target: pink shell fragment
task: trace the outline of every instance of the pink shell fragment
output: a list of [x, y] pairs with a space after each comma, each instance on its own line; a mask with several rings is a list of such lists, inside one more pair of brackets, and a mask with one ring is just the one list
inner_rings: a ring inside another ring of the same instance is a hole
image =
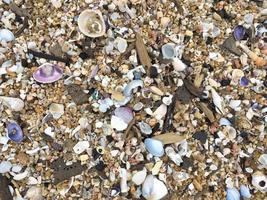
[[62, 69], [55, 65], [48, 63], [46, 63], [42, 65], [33, 73], [33, 77], [37, 82], [42, 83], [50, 83], [54, 82], [58, 80], [62, 77], [63, 73]]

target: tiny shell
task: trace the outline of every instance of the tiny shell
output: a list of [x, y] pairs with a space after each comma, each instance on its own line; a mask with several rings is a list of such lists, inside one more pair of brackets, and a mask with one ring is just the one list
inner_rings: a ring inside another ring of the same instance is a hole
[[151, 92], [160, 96], [163, 96], [164, 94], [160, 89], [154, 86], [151, 86], [150, 89]]
[[221, 118], [219, 122], [220, 126], [231, 126], [232, 125], [230, 121], [229, 120], [225, 118]]
[[0, 41], [4, 41], [9, 42], [15, 39], [14, 35], [10, 30], [6, 29], [1, 29], [0, 32]]
[[178, 71], [182, 71], [186, 69], [187, 68], [186, 64], [185, 64], [178, 58], [174, 58], [172, 62], [172, 64], [175, 70]]
[[5, 173], [10, 172], [11, 168], [12, 168], [12, 164], [8, 161], [2, 161], [0, 164], [0, 173]]
[[152, 130], [150, 126], [148, 126], [150, 125], [146, 123], [142, 121], [143, 122], [139, 122], [138, 125], [142, 133], [147, 134], [145, 135], [150, 135], [152, 132]]
[[124, 120], [114, 115], [111, 117], [111, 127], [117, 130], [118, 131], [122, 131], [126, 129], [128, 125], [128, 124], [123, 121]]
[[233, 34], [235, 39], [238, 40], [242, 40], [244, 37], [246, 33], [246, 32], [245, 28], [241, 25], [239, 25], [234, 28], [234, 33]]
[[267, 154], [262, 154], [258, 159], [259, 163], [265, 167], [267, 167]]
[[164, 59], [174, 59], [177, 55], [176, 49], [175, 48], [175, 44], [173, 43], [166, 43], [168, 44], [164, 44], [161, 49], [162, 50], [162, 54]]
[[155, 111], [153, 114], [153, 117], [154, 115], [156, 119], [159, 120], [163, 118], [163, 116], [164, 118], [167, 112], [167, 106], [165, 104], [161, 104]]
[[73, 149], [76, 154], [80, 154], [87, 150], [89, 147], [90, 146], [88, 141], [79, 141], [73, 148]]
[[33, 186], [28, 189], [26, 194], [24, 198], [26, 198], [30, 200], [41, 200], [43, 199], [42, 195], [42, 191], [41, 187], [35, 186]]
[[160, 157], [163, 156], [164, 152], [163, 143], [161, 141], [149, 138], [148, 138], [146, 139], [145, 140], [145, 144], [146, 148], [149, 152], [150, 153], [154, 156]]
[[147, 175], [147, 171], [145, 167], [143, 170], [136, 173], [132, 176], [132, 180], [136, 185], [140, 185], [144, 182]]
[[48, 63], [44, 63], [33, 73], [33, 77], [37, 82], [42, 83], [52, 83], [58, 80], [62, 77], [63, 73], [62, 69], [56, 65], [55, 65]]
[[86, 10], [85, 10], [79, 15], [78, 20], [78, 25], [81, 32], [85, 35], [93, 38], [100, 37], [104, 35], [106, 31], [106, 27], [105, 22], [103, 18], [102, 14], [100, 10], [92, 10], [88, 9]]
[[121, 176], [120, 184], [120, 188], [122, 193], [124, 193], [128, 192], [129, 189], [127, 185], [127, 170], [125, 168], [121, 168], [120, 171], [120, 178]]
[[133, 113], [131, 108], [127, 107], [119, 107], [117, 108], [116, 108], [114, 112], [115, 116], [121, 118], [125, 123], [129, 124], [133, 118]]
[[133, 107], [133, 110], [136, 111], [140, 111], [143, 107], [144, 106], [142, 102], [140, 102], [136, 103]]
[[13, 176], [13, 180], [17, 180], [18, 181], [22, 180], [28, 176], [28, 170], [25, 170], [24, 172], [17, 174], [12, 174]]
[[162, 181], [158, 180], [155, 176], [152, 175], [148, 175], [145, 180], [145, 181], [142, 186], [142, 195], [148, 200], [159, 200], [161, 199], [168, 194], [168, 191], [166, 186]]
[[10, 122], [7, 126], [7, 135], [9, 138], [10, 139], [13, 141], [18, 143], [22, 141], [23, 139], [23, 132], [21, 128], [17, 123], [13, 122], [11, 124]]
[[231, 100], [229, 104], [230, 107], [236, 111], [240, 110], [242, 108], [239, 107], [241, 103], [241, 100]]
[[257, 189], [264, 192], [267, 192], [267, 176], [266, 176], [262, 173], [258, 171], [259, 172], [255, 172], [252, 176], [252, 185]]
[[59, 119], [64, 113], [64, 105], [62, 104], [52, 103], [49, 107], [49, 111], [52, 115], [54, 119]]
[[227, 191], [226, 200], [240, 200], [240, 195], [237, 189], [235, 188], [227, 188]]
[[138, 87], [143, 87], [143, 83], [144, 84], [142, 80], [135, 80], [131, 81], [124, 89], [123, 92], [126, 97], [127, 97], [131, 96], [134, 89]]
[[223, 101], [223, 100], [215, 90], [216, 89], [211, 88], [211, 91], [213, 102], [216, 107], [216, 111], [220, 114], [224, 114]]
[[2, 96], [0, 96], [0, 101], [4, 102], [3, 103], [3, 105], [7, 106], [9, 108], [14, 111], [20, 111], [22, 110], [24, 106], [24, 102], [21, 99], [17, 98]]
[[240, 188], [240, 193], [243, 198], [247, 198], [247, 199], [251, 198], [251, 194], [249, 189], [248, 186], [245, 185], [241, 185]]
[[126, 51], [128, 44], [127, 46], [127, 42], [124, 38], [118, 37], [114, 40], [114, 44], [115, 48], [117, 48], [120, 53], [124, 53]]

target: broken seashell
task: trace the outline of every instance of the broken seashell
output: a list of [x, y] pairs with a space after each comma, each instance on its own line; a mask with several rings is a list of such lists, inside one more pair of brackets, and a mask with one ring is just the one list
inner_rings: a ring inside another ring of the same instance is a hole
[[127, 183], [127, 170], [125, 168], [121, 168], [120, 171], [120, 178], [121, 176], [120, 185], [121, 193], [125, 193], [128, 192], [129, 189]]
[[155, 176], [151, 175], [148, 175], [145, 180], [142, 186], [142, 193], [143, 197], [144, 197], [148, 200], [159, 200], [161, 199], [168, 194], [168, 191], [166, 186], [162, 181], [158, 180]]
[[24, 102], [21, 99], [17, 98], [2, 96], [0, 96], [0, 101], [2, 101], [3, 105], [7, 106], [10, 109], [14, 111], [20, 111], [22, 110], [24, 106]]
[[132, 95], [133, 90], [138, 87], [143, 87], [144, 84], [142, 80], [134, 80], [132, 81], [124, 88], [123, 92], [124, 96], [128, 97]]
[[167, 106], [165, 104], [161, 104], [155, 111], [153, 114], [153, 115], [157, 120], [161, 120], [164, 116], [165, 118], [165, 116], [167, 112]]
[[215, 90], [215, 88], [214, 90], [211, 86], [211, 91], [213, 102], [216, 107], [216, 111], [220, 114], [224, 114], [224, 107], [223, 100]]
[[219, 122], [220, 126], [231, 126], [232, 125], [230, 121], [229, 120], [225, 118], [221, 118]]
[[132, 180], [136, 185], [140, 185], [144, 182], [147, 175], [147, 171], [145, 167], [143, 170], [136, 173], [132, 176]]
[[124, 120], [114, 115], [111, 117], [111, 127], [117, 130], [117, 131], [121, 131], [125, 130], [128, 126], [128, 125], [127, 123], [123, 121]]
[[67, 180], [58, 184], [57, 183], [57, 187], [56, 185], [57, 189], [62, 196], [65, 196], [71, 188], [73, 185], [74, 181], [74, 177], [71, 177], [70, 180]]
[[12, 164], [8, 161], [2, 161], [0, 164], [0, 174], [10, 172], [11, 168], [12, 168]]
[[231, 100], [229, 104], [229, 105], [232, 109], [236, 111], [240, 111], [242, 109], [239, 107], [241, 103], [241, 100]]
[[264, 173], [258, 171], [259, 172], [255, 172], [253, 175], [252, 173], [252, 185], [257, 189], [263, 192], [267, 192], [267, 176], [263, 174]]
[[225, 130], [227, 134], [227, 138], [228, 136], [229, 140], [233, 141], [236, 137], [237, 136], [237, 132], [234, 128], [230, 126], [226, 126], [225, 129]]
[[235, 188], [227, 188], [226, 200], [240, 200], [240, 196], [239, 191]]
[[246, 32], [245, 28], [241, 25], [239, 25], [234, 28], [234, 33], [233, 34], [235, 39], [238, 40], [242, 40], [244, 37], [246, 33]]
[[59, 119], [64, 113], [64, 105], [62, 104], [52, 103], [49, 107], [49, 111], [52, 115], [54, 119]]
[[164, 44], [161, 49], [162, 50], [162, 54], [164, 59], [174, 59], [177, 55], [176, 49], [175, 48], [175, 44], [173, 43], [166, 43], [168, 44]]
[[124, 53], [126, 51], [128, 44], [127, 46], [127, 42], [124, 38], [118, 37], [114, 40], [114, 45], [116, 49], [117, 47], [117, 49], [120, 53]]
[[79, 141], [73, 148], [73, 149], [76, 154], [80, 154], [87, 150], [89, 147], [90, 146], [88, 141]]
[[12, 175], [13, 175], [13, 180], [17, 180], [18, 181], [22, 180], [28, 176], [28, 170], [25, 170], [24, 172], [17, 174], [16, 174], [12, 172], [9, 173]]
[[13, 141], [18, 143], [22, 141], [23, 139], [23, 133], [21, 128], [17, 123], [13, 122], [12, 122], [8, 124], [7, 127], [7, 135], [9, 139]]
[[62, 5], [62, 4], [61, 0], [51, 0], [52, 5], [56, 8], [60, 8]]
[[151, 86], [150, 89], [151, 92], [160, 96], [163, 96], [164, 94], [160, 89], [154, 86]]
[[40, 83], [52, 83], [58, 80], [62, 77], [63, 73], [62, 69], [56, 65], [55, 65], [48, 63], [43, 63], [33, 74], [33, 79]]
[[148, 138], [144, 141], [146, 149], [154, 156], [159, 157], [163, 156], [164, 152], [163, 143], [161, 141], [154, 139]]
[[182, 71], [186, 69], [187, 67], [187, 65], [182, 62], [179, 58], [174, 58], [172, 62], [172, 64], [175, 70], [178, 71]]
[[258, 161], [263, 167], [267, 168], [267, 154], [262, 154], [258, 159]]
[[247, 199], [251, 198], [252, 194], [251, 196], [250, 189], [249, 190], [248, 186], [244, 185], [241, 185], [240, 188], [240, 193], [242, 197]]
[[79, 15], [78, 20], [78, 25], [81, 32], [85, 35], [93, 38], [100, 37], [104, 35], [106, 31], [106, 27], [105, 22], [103, 18], [102, 14], [100, 10], [92, 10], [88, 9], [86, 10], [85, 10]]
[[27, 191], [26, 195], [23, 197], [28, 199], [31, 200], [41, 200], [43, 199], [42, 195], [42, 191], [41, 187], [35, 186], [31, 186], [33, 187], [30, 187]]
[[13, 33], [9, 30], [7, 29], [1, 29], [0, 32], [0, 41], [10, 42], [11, 41], [15, 39], [15, 37]]
[[178, 166], [180, 166], [180, 165], [183, 161], [181, 157], [178, 153], [176, 153], [172, 147], [166, 147], [165, 151], [168, 157]]
[[128, 107], [119, 107], [117, 108], [116, 108], [114, 112], [115, 116], [120, 118], [121, 119], [126, 123], [129, 124], [133, 118], [134, 117], [133, 114], [132, 109]]
[[151, 129], [150, 125], [142, 121], [138, 123], [138, 125], [140, 129], [140, 131], [146, 135], [150, 135], [152, 133], [152, 129]]

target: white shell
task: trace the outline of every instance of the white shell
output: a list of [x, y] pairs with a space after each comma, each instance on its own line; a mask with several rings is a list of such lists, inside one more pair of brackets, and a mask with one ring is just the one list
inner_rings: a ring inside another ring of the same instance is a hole
[[62, 4], [61, 0], [51, 0], [52, 5], [56, 8], [60, 8], [62, 5]]
[[90, 146], [88, 141], [79, 141], [73, 148], [73, 149], [76, 154], [80, 154], [87, 150], [89, 147]]
[[229, 104], [230, 107], [236, 111], [238, 111], [242, 108], [239, 107], [241, 103], [241, 100], [231, 100]]
[[146, 148], [149, 152], [150, 153], [154, 156], [161, 157], [164, 153], [163, 143], [161, 141], [154, 139], [150, 138], [146, 138], [148, 139], [145, 139], [144, 143], [145, 143]]
[[33, 187], [29, 188], [24, 198], [26, 198], [30, 200], [42, 200], [43, 198], [41, 194], [42, 194], [42, 190], [41, 188], [36, 186], [31, 186]]
[[227, 191], [226, 200], [240, 200], [240, 196], [239, 191], [235, 188], [227, 188]]
[[220, 114], [224, 114], [223, 101], [223, 100], [215, 90], [216, 89], [211, 88], [211, 91], [213, 102], [216, 107], [216, 111]]
[[28, 178], [28, 180], [27, 184], [30, 185], [37, 185], [38, 184], [38, 180], [35, 178], [31, 176], [31, 177]]
[[19, 165], [14, 165], [12, 168], [12, 172], [19, 173], [21, 170], [23, 168]]
[[233, 141], [236, 137], [237, 133], [235, 129], [234, 128], [230, 126], [226, 126], [225, 128], [227, 135], [227, 136], [229, 139], [229, 140]]
[[128, 192], [129, 189], [127, 185], [127, 170], [125, 168], [121, 168], [120, 171], [120, 178], [121, 176], [120, 183], [120, 188], [122, 193], [124, 193]]
[[145, 180], [147, 173], [147, 171], [145, 167], [142, 171], [139, 171], [133, 175], [132, 180], [136, 185], [141, 185]]
[[[255, 172], [252, 176], [252, 185], [257, 189], [263, 192], [267, 192], [267, 176], [260, 172]], [[263, 183], [261, 182], [266, 183], [262, 186], [261, 187], [260, 183]]]
[[64, 105], [62, 104], [52, 103], [49, 107], [49, 112], [52, 114], [54, 119], [59, 119], [64, 113]]
[[128, 125], [128, 124], [123, 121], [124, 120], [114, 115], [112, 115], [111, 120], [111, 127], [117, 130], [118, 131], [122, 131], [126, 129]]
[[81, 32], [85, 35], [89, 37], [95, 38], [96, 37], [100, 37], [104, 35], [106, 31], [105, 21], [104, 20], [101, 12], [99, 11], [101, 10], [92, 10], [88, 9], [86, 10], [85, 10], [79, 15], [78, 20], [78, 25]]
[[166, 186], [162, 181], [158, 180], [155, 176], [151, 175], [148, 175], [145, 180], [145, 181], [142, 186], [142, 194], [146, 199], [153, 200], [159, 200], [161, 199], [168, 194], [168, 191]]
[[221, 118], [219, 122], [220, 126], [231, 126], [232, 125], [230, 121], [229, 120], [225, 118]]
[[161, 104], [155, 111], [153, 114], [154, 117], [158, 120], [162, 119], [166, 114], [167, 112], [167, 106], [165, 104]]
[[0, 164], [0, 173], [5, 173], [10, 172], [12, 165], [9, 161], [2, 161]]
[[117, 50], [121, 53], [124, 53], [126, 50], [128, 45], [126, 40], [124, 38], [118, 37], [117, 37], [114, 42], [114, 45]]
[[166, 147], [165, 151], [168, 157], [178, 166], [180, 166], [180, 165], [183, 161], [181, 157], [178, 153], [175, 152], [173, 148], [169, 146], [170, 147]]
[[267, 154], [262, 154], [258, 159], [259, 163], [265, 167], [267, 167]]
[[0, 32], [0, 41], [3, 41], [1, 40], [8, 42], [9, 42], [15, 39], [14, 35], [10, 30], [6, 29], [1, 29]]
[[249, 189], [248, 186], [244, 185], [241, 185], [240, 188], [240, 193], [243, 198], [248, 198], [246, 199], [251, 198], [251, 194]]
[[28, 170], [25, 170], [25, 171], [19, 174], [16, 174], [12, 172], [9, 173], [12, 175], [13, 175], [13, 180], [17, 180], [18, 181], [22, 180], [27, 177], [28, 173]]
[[164, 44], [161, 49], [162, 50], [163, 58], [166, 59], [174, 59], [177, 55], [176, 49], [175, 48], [175, 44], [173, 43], [166, 43], [168, 44]]
[[186, 69], [187, 67], [187, 65], [182, 62], [179, 58], [174, 58], [172, 62], [172, 64], [174, 68], [174, 70], [178, 71], [182, 71]]
[[17, 98], [2, 96], [0, 96], [0, 101], [2, 101], [4, 105], [11, 109], [11, 110], [16, 111], [20, 111], [22, 110], [24, 106], [24, 102], [21, 99]]

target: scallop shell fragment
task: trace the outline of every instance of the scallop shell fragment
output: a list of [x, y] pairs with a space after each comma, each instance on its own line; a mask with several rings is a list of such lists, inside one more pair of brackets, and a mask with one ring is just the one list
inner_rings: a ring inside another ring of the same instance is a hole
[[105, 34], [106, 30], [105, 22], [101, 13], [100, 10], [92, 10], [88, 9], [86, 10], [85, 10], [79, 15], [78, 20], [78, 25], [81, 32], [86, 36], [94, 38], [103, 36]]

